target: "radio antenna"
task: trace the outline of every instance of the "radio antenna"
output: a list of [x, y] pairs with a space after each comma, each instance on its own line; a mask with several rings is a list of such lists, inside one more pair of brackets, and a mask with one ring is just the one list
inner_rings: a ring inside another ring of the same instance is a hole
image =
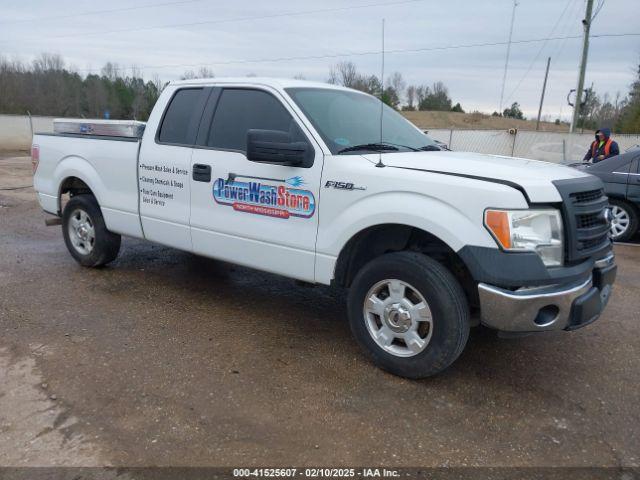
[[[380, 143], [383, 143], [383, 124], [384, 102], [384, 81], [385, 59], [385, 20], [383, 17], [382, 21], [381, 56], [381, 77], [380, 81], [381, 85], [380, 100]], [[383, 153], [379, 152], [379, 160], [375, 167], [385, 167], [382, 161], [382, 154]]]

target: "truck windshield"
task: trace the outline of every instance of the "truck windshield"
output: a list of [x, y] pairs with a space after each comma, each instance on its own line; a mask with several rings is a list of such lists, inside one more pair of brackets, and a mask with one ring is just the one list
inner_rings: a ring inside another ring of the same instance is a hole
[[424, 150], [440, 150], [435, 142], [393, 109], [385, 105], [382, 110], [383, 124], [381, 140], [380, 133], [380, 121], [381, 109], [380, 100], [367, 94], [343, 90], [324, 88], [289, 88], [285, 90], [315, 127], [333, 154], [346, 153], [358, 154], [364, 151], [382, 151], [388, 153]]

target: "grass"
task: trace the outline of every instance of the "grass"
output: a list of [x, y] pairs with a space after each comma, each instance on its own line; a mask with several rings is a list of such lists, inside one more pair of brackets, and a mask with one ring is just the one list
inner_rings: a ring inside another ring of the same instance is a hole
[[[451, 128], [456, 129], [488, 129], [507, 130], [510, 128], [517, 128], [521, 130], [535, 130], [536, 124], [535, 120], [522, 120], [500, 117], [496, 117], [478, 112], [470, 113], [464, 113], [437, 111], [407, 111], [402, 113], [404, 116], [420, 128], [425, 129]], [[550, 122], [540, 122], [540, 131], [557, 132], [568, 132], [569, 126], [565, 124], [556, 125]]]

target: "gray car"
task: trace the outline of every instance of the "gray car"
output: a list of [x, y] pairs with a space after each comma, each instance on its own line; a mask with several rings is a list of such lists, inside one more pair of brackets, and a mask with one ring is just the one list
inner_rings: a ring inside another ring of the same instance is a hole
[[628, 241], [638, 233], [640, 212], [640, 149], [631, 149], [625, 153], [607, 159], [594, 164], [580, 164], [576, 167], [599, 178], [605, 183], [605, 192], [609, 199], [613, 216], [611, 224], [611, 236], [614, 241]]

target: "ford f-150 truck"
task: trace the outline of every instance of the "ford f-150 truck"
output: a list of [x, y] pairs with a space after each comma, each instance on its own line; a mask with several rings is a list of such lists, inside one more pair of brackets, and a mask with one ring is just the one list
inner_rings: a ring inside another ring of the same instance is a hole
[[117, 259], [122, 235], [145, 239], [175, 248], [309, 282], [348, 288], [347, 311], [353, 336], [376, 365], [395, 374], [416, 379], [432, 375], [448, 367], [463, 351], [471, 327], [481, 324], [512, 335], [581, 328], [597, 319], [608, 301], [616, 272], [609, 232], [610, 212], [600, 179], [570, 168], [526, 159], [444, 151], [398, 113], [367, 94], [337, 86], [293, 80], [242, 78], [180, 81], [169, 85], [162, 93], [147, 123], [75, 120], [57, 121], [54, 134], [35, 134], [33, 142], [34, 185], [42, 209], [58, 217], [69, 252], [82, 266], [98, 267]]

